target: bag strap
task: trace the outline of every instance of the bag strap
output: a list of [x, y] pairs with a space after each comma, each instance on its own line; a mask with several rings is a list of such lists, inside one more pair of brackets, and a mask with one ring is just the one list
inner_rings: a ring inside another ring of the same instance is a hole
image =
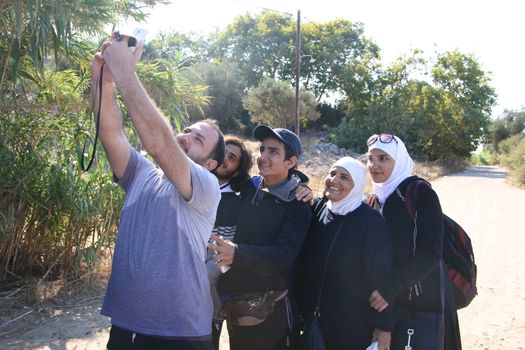
[[430, 186], [430, 185], [426, 180], [418, 178], [408, 184], [406, 188], [403, 196], [405, 203], [406, 208], [410, 218], [413, 219], [416, 214], [417, 210], [417, 193], [421, 185], [425, 183]]
[[[102, 86], [104, 67], [104, 63], [100, 69], [100, 75], [96, 84], [98, 87], [98, 92], [99, 96], [98, 100], [98, 109], [96, 114], [95, 125], [96, 126], [95, 133], [94, 142], [86, 132], [86, 138], [81, 156], [80, 163], [81, 169], [84, 171], [88, 171], [93, 163], [96, 153], [97, 146], [97, 142], [99, 137], [100, 121], [101, 108], [102, 98]], [[88, 140], [93, 146], [93, 152], [87, 165], [85, 165], [85, 156], [88, 149]], [[95, 103], [93, 100], [93, 106], [92, 108], [94, 111]]]
[[[409, 215], [410, 219], [414, 221], [414, 225], [415, 235], [417, 235], [417, 224], [416, 220], [417, 212], [417, 193], [420, 186], [425, 183], [430, 186], [431, 186], [425, 179], [418, 178], [407, 185], [403, 197], [407, 211]], [[442, 314], [444, 312], [445, 294], [445, 281], [444, 276], [445, 274], [443, 265], [444, 263], [443, 256], [438, 263], [439, 276], [440, 280], [440, 288], [441, 310]], [[416, 237], [414, 237], [414, 254], [415, 252], [415, 243]]]
[[345, 216], [338, 227], [333, 239], [327, 252], [327, 255], [324, 263], [321, 281], [314, 311], [314, 316], [319, 317], [320, 315], [320, 304], [322, 292], [324, 284], [325, 276], [331, 252], [339, 235], [342, 230], [343, 227], [346, 220], [346, 216]]

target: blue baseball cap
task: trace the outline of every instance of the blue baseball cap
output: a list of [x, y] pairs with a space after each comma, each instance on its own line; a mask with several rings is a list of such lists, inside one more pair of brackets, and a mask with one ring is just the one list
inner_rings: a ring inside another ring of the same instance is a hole
[[267, 126], [263, 125], [258, 125], [253, 132], [253, 137], [258, 140], [261, 141], [269, 137], [275, 138], [288, 145], [292, 152], [292, 155], [298, 158], [300, 157], [302, 150], [301, 142], [298, 136], [293, 132], [287, 129], [281, 128], [276, 128], [272, 129]]

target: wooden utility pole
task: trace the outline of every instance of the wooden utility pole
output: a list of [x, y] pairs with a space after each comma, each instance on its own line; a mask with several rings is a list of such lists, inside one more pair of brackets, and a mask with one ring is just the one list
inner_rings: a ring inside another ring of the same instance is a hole
[[300, 113], [299, 109], [300, 91], [300, 76], [301, 54], [301, 44], [300, 21], [300, 9], [297, 12], [297, 19], [296, 42], [296, 84], [295, 89], [296, 87], [295, 94], [295, 113], [296, 121], [295, 132], [299, 137], [300, 129]]

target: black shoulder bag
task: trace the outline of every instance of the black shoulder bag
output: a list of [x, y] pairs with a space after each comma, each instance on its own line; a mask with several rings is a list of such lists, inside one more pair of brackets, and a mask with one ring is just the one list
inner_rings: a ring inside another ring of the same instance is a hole
[[345, 216], [339, 226], [328, 250], [322, 273], [321, 281], [315, 307], [312, 313], [308, 317], [305, 322], [304, 330], [300, 340], [299, 350], [325, 350], [326, 348], [319, 321], [320, 315], [320, 304], [326, 271], [331, 252], [339, 235], [343, 228], [346, 217]]

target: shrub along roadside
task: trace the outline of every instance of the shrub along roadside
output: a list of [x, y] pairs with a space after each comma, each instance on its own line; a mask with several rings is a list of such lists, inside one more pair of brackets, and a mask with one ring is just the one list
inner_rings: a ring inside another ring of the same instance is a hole
[[470, 161], [475, 165], [489, 165], [494, 164], [493, 161], [493, 157], [490, 151], [486, 150], [484, 150], [478, 153], [474, 153], [471, 157]]
[[122, 202], [122, 193], [112, 182], [110, 172], [103, 170], [107, 166], [104, 152], [97, 152], [97, 165], [88, 173], [81, 172], [78, 162], [84, 137], [79, 125], [90, 116], [83, 112], [27, 113], [19, 110], [0, 116], [0, 127], [2, 134], [0, 141], [0, 223], [0, 281], [10, 276], [76, 277], [86, 268], [94, 268], [98, 262], [97, 252], [112, 243], [115, 233], [118, 212]]
[[513, 183], [521, 186], [525, 186], [525, 135], [521, 133], [510, 137], [500, 142], [498, 146], [499, 153], [497, 155], [500, 164], [510, 169], [510, 178]]

